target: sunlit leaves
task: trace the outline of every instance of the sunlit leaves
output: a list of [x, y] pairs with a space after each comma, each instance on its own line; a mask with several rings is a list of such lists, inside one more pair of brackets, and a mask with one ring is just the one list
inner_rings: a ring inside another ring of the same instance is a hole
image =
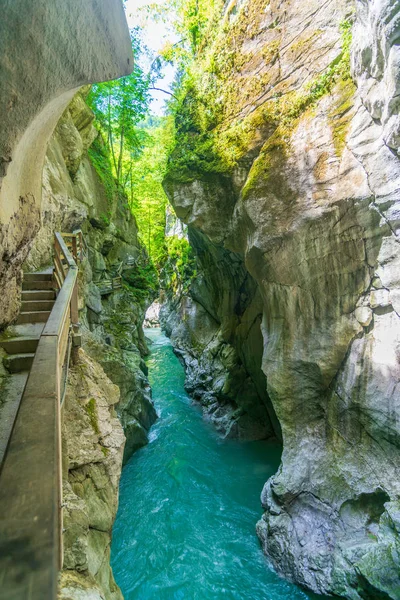
[[172, 141], [172, 134], [171, 119], [166, 118], [160, 119], [153, 119], [146, 122], [146, 144], [140, 157], [131, 163], [131, 169], [127, 184], [127, 189], [130, 205], [138, 223], [141, 239], [155, 265], [159, 267], [165, 258], [166, 251], [164, 242], [165, 232], [165, 211], [167, 200], [162, 184], [166, 169], [167, 157]]
[[131, 75], [109, 82], [93, 85], [87, 101], [95, 113], [97, 121], [104, 133], [111, 156], [115, 177], [121, 185], [127, 175], [124, 173], [125, 153], [132, 157], [137, 156], [143, 146], [143, 138], [138, 129], [138, 124], [146, 117], [149, 108], [150, 98], [151, 75], [144, 73], [138, 62], [141, 53], [140, 38], [137, 30], [132, 30], [132, 44], [135, 56], [135, 65]]

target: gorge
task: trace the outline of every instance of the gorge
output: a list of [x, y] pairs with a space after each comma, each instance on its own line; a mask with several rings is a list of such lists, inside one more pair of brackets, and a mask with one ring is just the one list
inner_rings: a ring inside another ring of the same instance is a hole
[[[120, 506], [113, 532], [112, 555], [113, 571], [126, 600], [133, 598], [210, 598], [272, 599], [304, 600], [317, 598], [278, 577], [262, 555], [253, 525], [259, 514], [259, 490], [267, 476], [274, 474], [279, 464], [281, 449], [279, 443], [263, 441], [244, 443], [233, 440], [223, 440], [210, 423], [206, 423], [183, 389], [184, 375], [182, 367], [172, 351], [171, 345], [158, 329], [145, 332], [152, 340], [150, 356], [147, 361], [155, 405], [160, 418], [152, 430], [150, 444], [135, 455], [124, 469], [121, 481]], [[155, 487], [148, 477], [148, 472], [154, 473]]]
[[[28, 451], [27, 442], [12, 441], [30, 407], [21, 390], [14, 423], [7, 423], [13, 379], [6, 349], [8, 340], [20, 337], [21, 289], [29, 274], [51, 272], [54, 233], [82, 232], [85, 248], [79, 266], [79, 334], [71, 330], [71, 359], [61, 415], [62, 535], [63, 564], [60, 579], [52, 566], [51, 584], [61, 600], [208, 599], [290, 599], [334, 597], [356, 600], [400, 599], [400, 228], [400, 5], [398, 0], [181, 0], [161, 3], [174, 26], [175, 36], [150, 62], [150, 74], [136, 21], [129, 34], [121, 1], [89, 0], [80, 8], [74, 1], [5, 1], [0, 31], [0, 78], [3, 90], [0, 146], [0, 440], [10, 437], [0, 469], [0, 500], [3, 506], [16, 505], [15, 513], [43, 500], [34, 479], [26, 489], [16, 474], [12, 492], [3, 482], [12, 475], [14, 455]], [[0, 518], [0, 599], [46, 598], [35, 588], [43, 546], [17, 526], [15, 535], [7, 508]], [[150, 114], [151, 89], [160, 88], [160, 70], [171, 63], [177, 72], [164, 116]], [[170, 342], [156, 329], [142, 331], [146, 311], [155, 299], [161, 304], [160, 323]], [[40, 437], [40, 416], [32, 415], [32, 448]], [[148, 12], [155, 23], [165, 18], [162, 8], [152, 5]], [[27, 535], [32, 556], [20, 555]], [[117, 516], [121, 472], [121, 502]]]

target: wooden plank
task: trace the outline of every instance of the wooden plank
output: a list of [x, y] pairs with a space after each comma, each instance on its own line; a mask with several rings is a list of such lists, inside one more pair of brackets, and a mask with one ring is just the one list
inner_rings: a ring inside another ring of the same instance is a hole
[[81, 230], [77, 234], [77, 238], [79, 253], [79, 260], [82, 261], [84, 257], [84, 256], [83, 235]]
[[69, 313], [67, 313], [67, 318], [66, 318], [59, 337], [58, 344], [58, 363], [60, 371], [61, 371], [63, 365], [65, 360], [65, 356], [68, 344], [68, 339], [70, 328], [70, 322]]
[[0, 477], [0, 598], [10, 600], [40, 600], [56, 598], [58, 573], [60, 566], [60, 458], [59, 453], [60, 409], [57, 385], [57, 337], [47, 337], [40, 341], [23, 396], [3, 465]]
[[78, 274], [78, 269], [75, 267], [70, 269], [56, 300], [55, 304], [42, 334], [44, 336], [60, 335], [67, 313], [70, 309], [70, 304]]
[[58, 275], [55, 271], [54, 274], [54, 279], [56, 283], [56, 285], [58, 290], [61, 290], [63, 284], [62, 280], [61, 282]]
[[57, 237], [55, 235], [54, 240], [54, 247], [55, 253], [59, 258], [62, 263], [64, 256], [62, 249], [62, 248]]
[[72, 239], [72, 255], [76, 263], [78, 261], [77, 244], [77, 239], [75, 235]]
[[78, 279], [76, 279], [75, 284], [72, 295], [70, 304], [71, 308], [71, 321], [74, 326], [77, 326], [79, 323], [79, 308], [78, 285]]
[[54, 258], [54, 262], [55, 270], [59, 278], [62, 282], [65, 280], [66, 274], [64, 268], [64, 266], [61, 261], [60, 257], [56, 254], [55, 254]]
[[83, 258], [86, 250], [86, 252], [88, 251], [88, 247], [84, 236], [82, 230], [78, 229], [79, 230], [75, 230], [73, 233], [78, 236], [78, 238], [81, 248], [81, 261]]

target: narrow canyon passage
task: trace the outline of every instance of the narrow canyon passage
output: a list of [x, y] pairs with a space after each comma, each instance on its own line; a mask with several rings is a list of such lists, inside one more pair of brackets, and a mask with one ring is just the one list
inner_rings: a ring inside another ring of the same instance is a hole
[[254, 527], [261, 513], [259, 497], [263, 484], [279, 465], [280, 447], [270, 442], [242, 443], [222, 440], [210, 425], [204, 421], [200, 412], [184, 391], [184, 370], [173, 352], [170, 341], [157, 329], [145, 331], [153, 341], [148, 363], [155, 404], [160, 417], [150, 434], [150, 444], [135, 454], [123, 471], [120, 490], [120, 505], [113, 532], [112, 563], [115, 578], [126, 600], [217, 600], [221, 598], [236, 600], [303, 600], [316, 597], [279, 578], [271, 569], [261, 551]]

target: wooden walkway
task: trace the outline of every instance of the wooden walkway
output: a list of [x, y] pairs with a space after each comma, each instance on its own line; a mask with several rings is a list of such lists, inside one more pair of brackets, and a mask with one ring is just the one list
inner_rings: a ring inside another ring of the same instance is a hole
[[[62, 476], [61, 441], [62, 404], [66, 384], [71, 345], [78, 326], [78, 264], [84, 253], [84, 241], [81, 232], [67, 235], [55, 234], [54, 247], [54, 271], [52, 275], [36, 274], [25, 276], [23, 287], [23, 309], [18, 320], [19, 324], [43, 322], [43, 330], [37, 338], [8, 338], [2, 345], [10, 355], [10, 364], [23, 366], [30, 369], [1, 465], [0, 484], [0, 600], [55, 600], [57, 596], [58, 575], [62, 565]], [[24, 342], [29, 352], [22, 352]]]

